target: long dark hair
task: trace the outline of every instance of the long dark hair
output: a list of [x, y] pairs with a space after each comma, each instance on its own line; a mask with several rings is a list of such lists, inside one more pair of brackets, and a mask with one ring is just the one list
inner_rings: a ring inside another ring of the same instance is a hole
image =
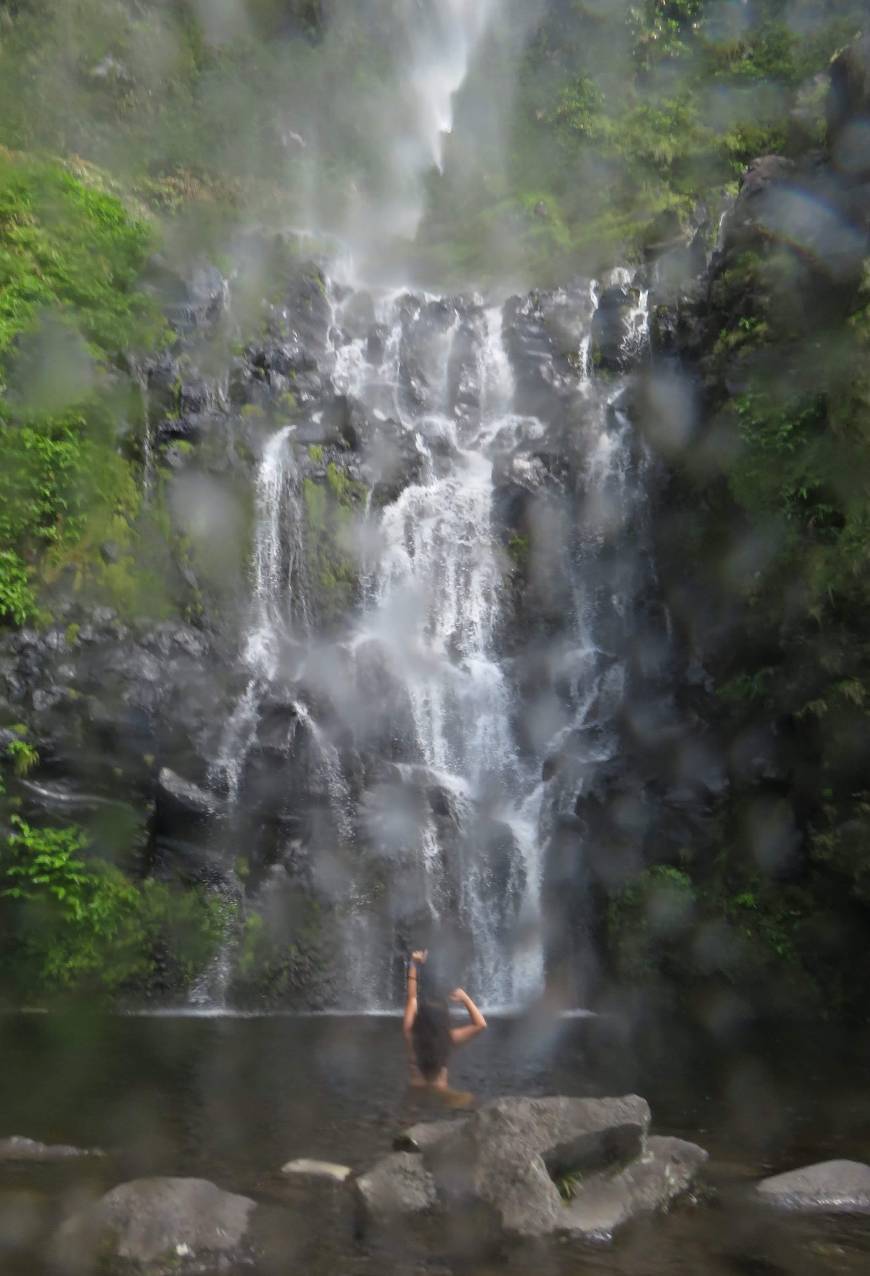
[[445, 998], [426, 997], [418, 999], [417, 1013], [412, 1028], [412, 1041], [417, 1064], [425, 1081], [434, 1082], [447, 1063], [452, 1049], [449, 1009]]
[[452, 1042], [450, 1034], [450, 1014], [447, 995], [449, 988], [456, 986], [448, 981], [452, 972], [446, 968], [444, 959], [442, 955], [431, 955], [425, 966], [418, 969], [418, 1007], [412, 1030], [412, 1043], [417, 1064], [424, 1080], [434, 1082], [447, 1063], [452, 1049]]

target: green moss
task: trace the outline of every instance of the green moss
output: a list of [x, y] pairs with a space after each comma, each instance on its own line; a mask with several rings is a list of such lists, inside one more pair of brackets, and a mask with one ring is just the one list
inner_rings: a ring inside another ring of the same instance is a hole
[[0, 152], [0, 361], [18, 334], [32, 330], [42, 312], [53, 311], [81, 331], [97, 355], [151, 345], [158, 341], [165, 329], [155, 302], [137, 285], [152, 243], [152, 230], [145, 224], [129, 217], [119, 199], [83, 184], [60, 165], [32, 159], [14, 159]]
[[529, 562], [531, 547], [529, 536], [513, 532], [510, 537], [508, 543], [508, 552], [516, 570], [521, 571], [525, 570]]
[[[134, 353], [158, 344], [166, 330], [154, 300], [140, 285], [140, 275], [154, 243], [151, 227], [130, 216], [117, 198], [77, 178], [58, 163], [0, 155], [0, 385], [7, 380], [7, 394], [0, 402], [0, 619], [19, 624], [40, 619], [39, 588], [63, 576], [78, 590], [86, 590], [131, 615], [145, 610], [167, 615], [165, 592], [156, 575], [149, 574], [143, 538], [152, 539], [156, 528], [143, 510], [136, 464], [121, 451], [118, 440], [132, 400], [118, 380], [104, 376], [104, 365], [122, 351]], [[47, 351], [52, 353], [53, 380], [34, 375]], [[107, 543], [115, 547], [109, 560], [100, 552]]]
[[319, 904], [304, 892], [290, 888], [281, 898], [277, 918], [268, 919], [250, 910], [244, 920], [236, 967], [235, 994], [244, 1001], [255, 1001], [259, 1004], [285, 1004], [295, 998], [304, 998], [309, 1005], [318, 980], [330, 974], [332, 958], [325, 944], [323, 912]]
[[306, 517], [305, 540], [307, 576], [313, 591], [316, 610], [324, 624], [330, 625], [340, 622], [352, 606], [358, 589], [358, 566], [353, 549], [355, 542], [354, 521], [362, 515], [367, 489], [365, 485], [349, 477], [332, 462], [327, 468], [325, 484], [308, 477], [303, 481], [303, 499]]
[[322, 462], [324, 455], [324, 448], [320, 445], [310, 445], [308, 449], [308, 453], [311, 460], [317, 464]]

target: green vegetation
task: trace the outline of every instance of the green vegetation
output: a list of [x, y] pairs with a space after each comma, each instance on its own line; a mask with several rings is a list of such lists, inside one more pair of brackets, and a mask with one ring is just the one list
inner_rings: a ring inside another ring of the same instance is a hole
[[25, 777], [39, 762], [39, 755], [36, 749], [24, 739], [18, 739], [10, 742], [6, 745], [5, 756], [10, 761], [15, 775], [20, 778]]
[[[163, 589], [156, 575], [136, 560], [139, 537], [148, 532], [140, 518], [142, 506], [134, 453], [124, 455], [120, 436], [135, 415], [135, 396], [111, 374], [111, 363], [123, 353], [152, 348], [161, 338], [164, 324], [153, 300], [140, 288], [139, 279], [152, 243], [152, 229], [129, 215], [117, 198], [87, 186], [58, 163], [0, 155], [0, 392], [0, 580], [0, 619], [20, 625], [40, 617], [39, 587], [67, 570], [79, 588], [92, 583], [98, 593], [129, 611], [158, 600]], [[108, 542], [115, 548], [108, 562], [99, 551]]]
[[177, 993], [185, 990], [213, 955], [225, 931], [227, 904], [196, 890], [175, 890], [158, 881], [134, 882], [110, 863], [87, 856], [87, 838], [78, 827], [36, 829], [13, 814], [9, 833], [0, 845], [0, 910], [5, 991], [20, 1000], [51, 998], [67, 990], [102, 996], [143, 993], [156, 989]]
[[304, 999], [310, 1003], [317, 984], [329, 972], [331, 961], [324, 939], [324, 918], [320, 906], [305, 893], [289, 887], [281, 900], [279, 912], [268, 921], [258, 913], [250, 911], [245, 918], [236, 964], [235, 991], [243, 1002], [254, 1001], [258, 1004], [287, 1004], [288, 999]]
[[632, 4], [547, 3], [518, 54], [509, 38], [494, 40], [476, 80], [467, 85], [458, 103], [460, 118], [487, 120], [487, 94], [511, 79], [516, 64], [520, 75], [507, 138], [497, 129], [487, 147], [485, 129], [474, 164], [458, 149], [442, 180], [434, 183], [426, 233], [433, 261], [456, 272], [503, 269], [505, 256], [536, 279], [556, 282], [578, 266], [595, 270], [639, 249], [650, 220], [667, 210], [684, 217], [705, 199], [714, 218], [718, 198], [733, 187], [749, 160], [765, 153], [793, 153], [823, 140], [825, 87], [815, 82], [834, 52], [860, 30], [865, 17], [861, 4], [826, 5], [818, 0], [761, 0], [748, 6], [724, 5], [705, 0], [642, 0]]
[[325, 484], [310, 478], [303, 479], [303, 499], [305, 511], [305, 540], [306, 570], [314, 587], [320, 621], [327, 626], [338, 623], [346, 616], [356, 597], [359, 580], [359, 566], [355, 551], [355, 530], [358, 520], [362, 518], [368, 490], [364, 484], [348, 476], [331, 461], [327, 467]]
[[[714, 277], [704, 317], [700, 360], [706, 400], [697, 440], [672, 459], [674, 507], [658, 521], [659, 548], [693, 603], [681, 620], [715, 687], [717, 704], [709, 713], [729, 774], [729, 790], [715, 805], [715, 829], [706, 848], [685, 865], [695, 896], [695, 919], [685, 935], [639, 943], [628, 914], [639, 919], [636, 881], [610, 907], [610, 934], [615, 963], [622, 969], [687, 978], [713, 974], [747, 987], [764, 975], [835, 1012], [858, 1008], [868, 971], [864, 941], [870, 872], [870, 826], [863, 759], [870, 744], [870, 588], [870, 488], [870, 273], [833, 284], [824, 262], [766, 228], [749, 227]], [[697, 937], [712, 928], [722, 939], [699, 960]], [[764, 761], [747, 766], [744, 751], [759, 741]]]

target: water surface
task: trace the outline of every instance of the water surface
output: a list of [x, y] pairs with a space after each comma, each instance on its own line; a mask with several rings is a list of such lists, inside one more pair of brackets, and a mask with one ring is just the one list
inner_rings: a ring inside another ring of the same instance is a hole
[[[356, 1168], [389, 1149], [396, 1130], [420, 1116], [419, 1104], [407, 1093], [399, 1020], [390, 1016], [239, 1017], [174, 1015], [91, 1018], [78, 1014], [0, 1016], [0, 1133], [107, 1149], [107, 1161], [0, 1169], [0, 1271], [33, 1276], [42, 1271], [29, 1243], [85, 1194], [148, 1173], [198, 1175], [291, 1211], [298, 1203], [278, 1171], [289, 1158], [307, 1156], [342, 1161]], [[457, 1056], [451, 1082], [483, 1098], [511, 1093], [597, 1095], [637, 1091], [650, 1099], [656, 1132], [692, 1138], [712, 1155], [699, 1203], [682, 1204], [667, 1217], [635, 1224], [610, 1248], [560, 1247], [550, 1256], [514, 1254], [509, 1269], [532, 1272], [694, 1273], [864, 1273], [870, 1270], [870, 1222], [862, 1219], [783, 1218], [751, 1208], [747, 1185], [763, 1174], [841, 1155], [870, 1161], [870, 1118], [860, 1039], [840, 1039], [827, 1027], [716, 1046], [673, 1023], [639, 1039], [615, 1019], [496, 1019], [487, 1034]], [[427, 1266], [408, 1253], [368, 1253], [339, 1230], [321, 1237], [314, 1253], [267, 1270], [304, 1271], [312, 1276], [453, 1269], [443, 1262]], [[504, 1267], [471, 1266], [469, 1276], [485, 1276]]]

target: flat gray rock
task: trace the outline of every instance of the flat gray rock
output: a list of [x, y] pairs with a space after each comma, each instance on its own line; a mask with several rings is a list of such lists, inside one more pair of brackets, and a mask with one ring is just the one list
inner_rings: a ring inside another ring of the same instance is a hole
[[399, 1218], [423, 1213], [435, 1207], [437, 1198], [434, 1180], [426, 1169], [422, 1158], [417, 1154], [400, 1152], [394, 1153], [375, 1164], [372, 1169], [354, 1180], [354, 1186], [366, 1223], [383, 1223]]
[[92, 1157], [102, 1157], [106, 1154], [99, 1149], [82, 1149], [67, 1145], [48, 1145], [21, 1136], [14, 1136], [0, 1139], [0, 1163], [19, 1162], [53, 1162]]
[[698, 1171], [708, 1158], [707, 1152], [698, 1146], [675, 1138], [649, 1137], [644, 1155], [614, 1175], [598, 1174], [580, 1182], [574, 1199], [563, 1205], [559, 1225], [560, 1229], [592, 1239], [610, 1239], [617, 1228], [635, 1217], [663, 1209], [689, 1189]]
[[282, 1173], [286, 1175], [294, 1175], [314, 1180], [327, 1181], [335, 1183], [344, 1183], [353, 1171], [348, 1167], [334, 1163], [304, 1158], [299, 1158], [289, 1162], [282, 1167]]
[[770, 1203], [794, 1209], [846, 1212], [870, 1212], [870, 1165], [846, 1160], [833, 1160], [767, 1178], [757, 1185], [757, 1192]]
[[156, 1276], [234, 1263], [238, 1265], [252, 1260], [249, 1231], [256, 1202], [246, 1197], [225, 1192], [209, 1181], [192, 1178], [155, 1177], [136, 1180], [115, 1187], [99, 1200], [63, 1224], [56, 1238], [53, 1257], [61, 1268], [75, 1272], [85, 1270], [97, 1258]]

